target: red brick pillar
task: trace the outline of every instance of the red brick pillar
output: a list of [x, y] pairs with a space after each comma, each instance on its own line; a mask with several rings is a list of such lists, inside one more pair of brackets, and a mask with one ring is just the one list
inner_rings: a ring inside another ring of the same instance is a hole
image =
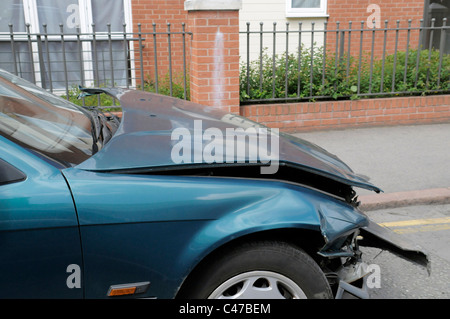
[[190, 77], [190, 93], [191, 101], [205, 105], [220, 108], [228, 112], [239, 114], [239, 10], [241, 6], [241, 0], [191, 0], [185, 2], [185, 8], [188, 12], [188, 28], [193, 34], [191, 46]]

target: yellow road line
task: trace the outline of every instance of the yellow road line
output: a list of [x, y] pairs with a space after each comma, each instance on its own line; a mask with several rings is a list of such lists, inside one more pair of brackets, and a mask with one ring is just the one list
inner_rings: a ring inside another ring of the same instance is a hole
[[441, 218], [436, 218], [422, 219], [410, 220], [400, 221], [390, 222], [380, 223], [381, 226], [390, 227], [400, 227], [415, 226], [424, 225], [439, 224], [443, 224], [450, 223], [450, 217], [445, 217]]
[[392, 230], [397, 233], [402, 234], [418, 232], [425, 232], [445, 230], [450, 230], [450, 217], [444, 217], [440, 218], [434, 218], [422, 219], [399, 221], [379, 223], [379, 225], [386, 227], [393, 228]]
[[425, 225], [416, 227], [412, 227], [400, 228], [393, 229], [393, 231], [399, 234], [403, 234], [419, 232], [432, 232], [446, 230], [450, 230], [450, 224], [437, 224], [433, 225]]

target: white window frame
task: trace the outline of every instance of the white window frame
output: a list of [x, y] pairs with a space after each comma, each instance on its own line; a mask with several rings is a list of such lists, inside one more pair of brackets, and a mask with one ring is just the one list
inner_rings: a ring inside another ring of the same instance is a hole
[[292, 0], [286, 0], [286, 17], [290, 18], [305, 17], [328, 17], [327, 10], [327, 0], [320, 0], [321, 2], [320, 8], [296, 8], [292, 7]]
[[[34, 37], [34, 34], [38, 34], [42, 23], [39, 22], [36, 0], [23, 0], [24, 15], [25, 23], [30, 23], [30, 32]], [[91, 0], [78, 0], [80, 20], [80, 30], [81, 34], [92, 33], [92, 21], [93, 21]], [[90, 42], [82, 42], [83, 54], [84, 74], [86, 81], [86, 86], [92, 86], [94, 83], [92, 47]], [[32, 42], [33, 60], [30, 62], [34, 63], [35, 79], [37, 85], [42, 85], [40, 73], [40, 64], [37, 43]], [[126, 25], [126, 30], [127, 34], [132, 34], [132, 7], [131, 0], [121, 0], [124, 4], [124, 17]], [[103, 40], [108, 39], [107, 33], [101, 32], [96, 32], [97, 40]], [[118, 33], [112, 32], [111, 35], [112, 39], [123, 40], [123, 33], [119, 32]], [[18, 35], [25, 39], [27, 38], [27, 32], [14, 32], [16, 39]], [[0, 33], [0, 39], [10, 40], [10, 33]], [[131, 69], [133, 73], [135, 69], [135, 63], [133, 58], [131, 61]], [[136, 85], [135, 77], [132, 74], [132, 86]], [[76, 39], [76, 35], [64, 37], [67, 39]], [[54, 93], [60, 93], [58, 89], [55, 89]], [[81, 38], [92, 38], [84, 35]], [[49, 36], [49, 39], [57, 36]], [[132, 42], [130, 46], [134, 45]]]

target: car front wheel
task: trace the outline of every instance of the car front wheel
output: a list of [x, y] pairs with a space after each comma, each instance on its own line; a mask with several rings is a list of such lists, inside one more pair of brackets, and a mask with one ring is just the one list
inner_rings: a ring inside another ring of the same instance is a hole
[[248, 243], [235, 247], [206, 265], [191, 279], [186, 298], [213, 299], [298, 299], [309, 298], [332, 298], [332, 293], [327, 280], [321, 269], [311, 257], [298, 247], [282, 242], [265, 241]]

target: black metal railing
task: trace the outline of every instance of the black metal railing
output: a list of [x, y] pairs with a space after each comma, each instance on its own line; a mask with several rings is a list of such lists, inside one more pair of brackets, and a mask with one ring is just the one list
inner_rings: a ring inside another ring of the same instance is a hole
[[[301, 22], [293, 27], [288, 22], [282, 31], [275, 23], [270, 28], [261, 23], [255, 29], [247, 22], [247, 29], [241, 32], [241, 64], [240, 81], [241, 103], [292, 101], [405, 95], [412, 94], [450, 93], [450, 29], [445, 18], [439, 22], [433, 19], [427, 27], [422, 20], [419, 26], [413, 26], [410, 19], [404, 27], [397, 20], [393, 25], [386, 21], [382, 28], [370, 29], [362, 23], [336, 24], [333, 29], [326, 22], [318, 28], [314, 22], [307, 26]], [[158, 26], [153, 23], [151, 32], [143, 32], [140, 24], [135, 32], [126, 32], [126, 24], [121, 32], [112, 32], [109, 25], [106, 32], [97, 32], [92, 24], [92, 32], [67, 34], [61, 24], [59, 33], [47, 33], [47, 26], [43, 24], [42, 33], [31, 33], [29, 24], [23, 32], [15, 32], [13, 25], [9, 26], [10, 32], [0, 33], [0, 67], [16, 74], [51, 91], [72, 99], [79, 84], [86, 87], [103, 86], [115, 86], [147, 90], [182, 98], [189, 99], [189, 79], [188, 68], [192, 33], [187, 32], [184, 24]]]
[[[153, 24], [153, 30], [149, 32], [142, 32], [141, 24], [137, 25], [137, 32], [128, 32], [125, 24], [122, 32], [112, 32], [109, 24], [106, 32], [96, 32], [96, 26], [92, 24], [92, 33], [81, 33], [79, 27], [76, 33], [66, 34], [63, 25], [59, 25], [60, 33], [47, 33], [47, 25], [43, 24], [42, 33], [30, 33], [30, 25], [26, 26], [25, 32], [14, 32], [14, 25], [9, 25], [10, 32], [0, 34], [0, 67], [24, 78], [52, 92], [63, 96], [71, 100], [79, 86], [88, 87], [105, 86], [131, 88], [152, 91], [173, 96], [177, 93], [180, 98], [188, 99], [188, 75], [189, 43], [192, 33], [186, 31], [184, 24], [177, 26], [177, 32], [171, 31], [171, 23], [157, 29], [157, 25]], [[174, 92], [174, 85], [175, 81], [181, 88], [181, 92]], [[175, 57], [183, 62], [173, 63]]]
[[276, 23], [267, 28], [262, 22], [254, 29], [248, 22], [246, 30], [240, 32], [241, 41], [246, 41], [246, 52], [241, 52], [240, 84], [241, 103], [296, 101], [308, 100], [392, 96], [410, 94], [445, 93], [450, 92], [450, 29], [445, 18], [438, 26], [436, 20], [432, 18], [430, 26], [425, 26], [422, 19], [419, 26], [412, 27], [412, 20], [407, 21], [407, 26], [400, 27], [400, 21], [396, 21], [394, 26], [390, 27], [389, 21], [385, 21], [383, 28], [366, 28], [363, 21], [355, 28], [356, 24], [351, 22], [344, 27], [338, 21], [335, 28], [330, 28], [326, 21], [320, 30], [313, 21], [307, 31], [301, 21], [294, 31], [287, 22], [284, 30], [279, 30]]

